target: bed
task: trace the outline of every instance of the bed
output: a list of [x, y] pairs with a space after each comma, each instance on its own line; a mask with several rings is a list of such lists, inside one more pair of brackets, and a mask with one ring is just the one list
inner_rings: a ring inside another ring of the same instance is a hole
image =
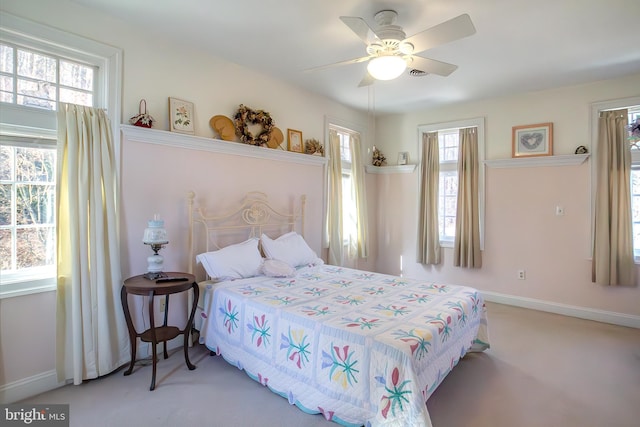
[[[263, 385], [309, 414], [322, 413], [326, 419], [347, 426], [431, 426], [426, 400], [467, 352], [484, 350], [489, 347], [486, 310], [481, 293], [470, 287], [436, 283], [325, 264], [304, 241], [304, 195], [283, 214], [273, 208], [263, 193], [249, 193], [236, 209], [222, 215], [212, 216], [193, 206], [195, 196], [190, 192], [189, 203], [190, 254], [206, 271], [207, 280], [201, 281], [200, 324], [200, 343]], [[235, 244], [230, 237], [222, 237], [226, 233], [236, 235]], [[207, 241], [197, 249], [195, 242], [203, 239]], [[226, 244], [212, 243], [226, 240]]]

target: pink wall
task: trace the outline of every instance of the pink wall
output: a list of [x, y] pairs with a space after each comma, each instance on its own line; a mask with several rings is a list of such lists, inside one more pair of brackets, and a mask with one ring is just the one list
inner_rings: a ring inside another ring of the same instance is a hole
[[[472, 286], [485, 291], [555, 303], [640, 316], [640, 288], [603, 287], [591, 283], [590, 239], [590, 165], [588, 161], [578, 166], [525, 167], [519, 168], [486, 168], [486, 235], [482, 269], [467, 269], [452, 266], [452, 249], [443, 249], [444, 260], [440, 266], [425, 266], [416, 262], [418, 182], [418, 174], [378, 175], [379, 218], [378, 223], [378, 271], [399, 275], [399, 258], [404, 257], [404, 276]], [[526, 280], [518, 280], [516, 272], [521, 269], [526, 270]], [[554, 209], [559, 205], [564, 207], [565, 215], [557, 216]]]
[[142, 235], [148, 221], [158, 212], [165, 221], [170, 243], [160, 252], [165, 258], [165, 270], [187, 271], [188, 265], [187, 229], [188, 225], [187, 204], [187, 191], [196, 192], [196, 204], [201, 204], [214, 212], [220, 212], [236, 206], [248, 191], [260, 191], [266, 193], [276, 206], [288, 206], [303, 194], [307, 195], [307, 216], [305, 236], [311, 247], [320, 254], [321, 249], [323, 197], [323, 166], [318, 166], [254, 158], [129, 141], [124, 138], [122, 150], [122, 231], [122, 269], [125, 277], [146, 272], [146, 257], [151, 254], [150, 249], [142, 244]]

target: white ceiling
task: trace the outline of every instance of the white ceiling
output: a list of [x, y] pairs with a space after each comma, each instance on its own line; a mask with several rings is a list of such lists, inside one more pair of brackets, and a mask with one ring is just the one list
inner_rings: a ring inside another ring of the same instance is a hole
[[[326, 96], [351, 107], [366, 110], [374, 99], [376, 112], [406, 112], [440, 105], [607, 79], [640, 72], [640, 0], [178, 0], [75, 0], [76, 2], [115, 16], [134, 25], [151, 38], [163, 35], [186, 45], [193, 45], [214, 55], [287, 81], [292, 84]], [[391, 8], [399, 13], [397, 22], [409, 36], [464, 13], [469, 14], [477, 30], [475, 35], [428, 50], [422, 54], [433, 59], [456, 64], [459, 68], [447, 77], [432, 75], [413, 77], [406, 75], [389, 82], [376, 82], [373, 91], [358, 85], [366, 73], [366, 62], [310, 72], [306, 69], [366, 55], [364, 43], [340, 20], [339, 16], [360, 16], [375, 29], [374, 13]]]

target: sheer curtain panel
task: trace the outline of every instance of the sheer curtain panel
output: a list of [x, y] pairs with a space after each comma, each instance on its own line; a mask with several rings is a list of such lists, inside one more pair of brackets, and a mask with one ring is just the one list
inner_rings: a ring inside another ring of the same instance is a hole
[[340, 138], [335, 130], [329, 130], [328, 169], [328, 209], [326, 229], [326, 233], [328, 244], [328, 258], [329, 264], [336, 265], [343, 265], [343, 232], [342, 209], [342, 175]]
[[354, 188], [356, 202], [357, 220], [357, 236], [356, 247], [352, 250], [357, 257], [364, 258], [368, 257], [368, 220], [366, 194], [365, 179], [365, 167], [362, 158], [362, 153], [360, 137], [357, 133], [351, 136], [351, 142], [350, 146], [351, 150], [352, 166], [352, 180]]
[[632, 230], [630, 185], [631, 155], [627, 129], [627, 109], [601, 112], [598, 124], [598, 140], [596, 164], [596, 187], [593, 250], [592, 273], [592, 281], [598, 284], [612, 286], [620, 285], [635, 286], [635, 270]]
[[74, 384], [108, 374], [129, 361], [130, 353], [129, 338], [119, 296], [122, 283], [120, 263], [115, 155], [110, 124], [105, 112], [91, 107], [60, 103], [58, 114], [57, 257], [57, 310], [56, 365], [59, 381], [73, 379]]

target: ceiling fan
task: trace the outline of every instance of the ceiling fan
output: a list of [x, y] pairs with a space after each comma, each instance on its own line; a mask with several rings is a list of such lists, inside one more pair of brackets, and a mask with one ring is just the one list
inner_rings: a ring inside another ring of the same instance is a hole
[[382, 10], [375, 14], [374, 19], [378, 27], [375, 31], [360, 17], [341, 16], [340, 20], [348, 26], [366, 45], [367, 56], [313, 68], [307, 71], [315, 71], [336, 66], [354, 64], [369, 61], [367, 68], [368, 72], [358, 86], [367, 86], [372, 84], [377, 80], [391, 80], [400, 76], [408, 66], [415, 70], [427, 73], [447, 76], [457, 69], [456, 65], [451, 64], [424, 57], [418, 54], [428, 49], [472, 35], [477, 32], [468, 14], [463, 14], [407, 38], [405, 33], [401, 27], [395, 24], [397, 17], [397, 12], [393, 10]]

